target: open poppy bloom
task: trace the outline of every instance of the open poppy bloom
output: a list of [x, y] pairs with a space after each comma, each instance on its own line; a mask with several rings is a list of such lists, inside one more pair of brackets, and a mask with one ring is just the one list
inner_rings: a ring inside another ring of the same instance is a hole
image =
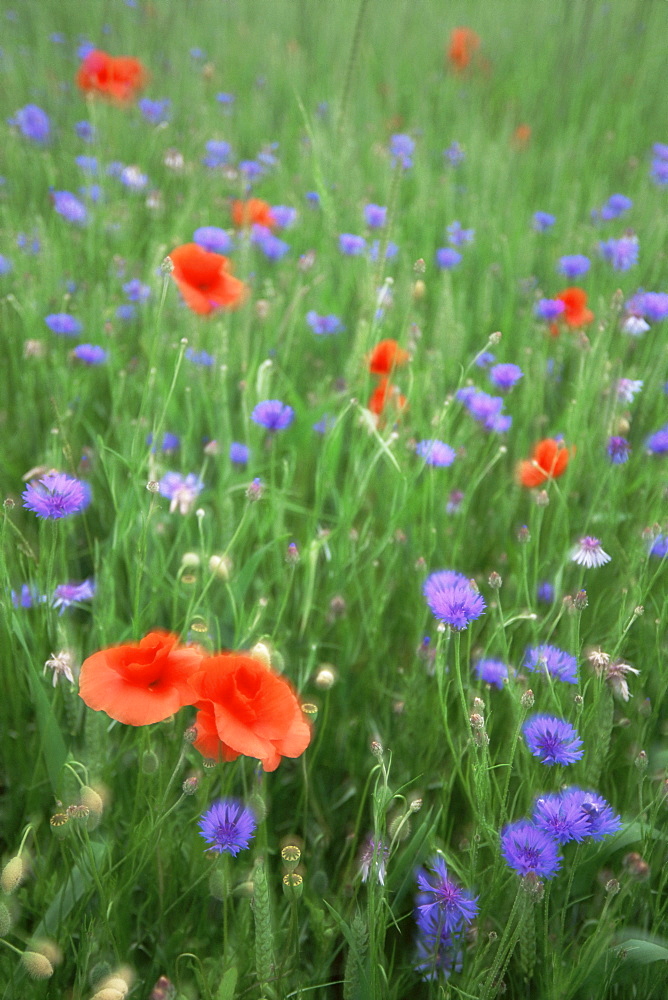
[[594, 318], [593, 312], [587, 308], [587, 293], [582, 289], [578, 287], [570, 287], [565, 289], [556, 296], [556, 299], [564, 303], [565, 309], [560, 318], [564, 322], [570, 327], [575, 328], [582, 327], [592, 322]]
[[530, 489], [536, 487], [551, 479], [555, 479], [563, 474], [567, 468], [571, 452], [563, 443], [555, 439], [548, 438], [541, 441], [534, 447], [531, 459], [520, 462], [518, 468], [518, 477], [520, 484]]
[[98, 93], [118, 102], [125, 103], [134, 99], [137, 93], [145, 85], [147, 76], [145, 68], [139, 60], [131, 57], [114, 57], [103, 51], [94, 49], [85, 58], [77, 73], [76, 81], [80, 89], [88, 93]]
[[390, 383], [388, 378], [382, 377], [370, 398], [367, 409], [378, 416], [382, 415], [386, 407], [393, 407], [398, 411], [402, 411], [407, 405], [407, 401], [405, 396], [399, 392], [398, 388]]
[[248, 227], [252, 225], [259, 225], [269, 229], [276, 225], [276, 221], [272, 213], [270, 205], [261, 199], [252, 198], [246, 201], [242, 201], [236, 200], [232, 202], [232, 219], [234, 224], [237, 228]]
[[88, 657], [82, 665], [79, 680], [79, 695], [89, 707], [97, 711], [103, 711], [112, 718], [126, 725], [141, 726], [160, 722], [195, 700], [187, 679], [201, 666], [204, 653], [200, 648], [180, 645], [178, 636], [165, 631], [156, 631], [148, 634], [137, 644], [120, 645], [101, 650]]
[[228, 272], [229, 261], [226, 257], [206, 250], [195, 243], [188, 243], [174, 249], [169, 255], [173, 265], [172, 275], [186, 304], [196, 313], [207, 314], [218, 308], [232, 309], [240, 305], [246, 295], [246, 285]]
[[242, 755], [260, 760], [265, 771], [275, 771], [283, 757], [299, 757], [308, 746], [311, 738], [311, 729], [302, 712], [296, 693], [285, 678], [272, 672], [264, 663], [249, 654], [223, 653], [210, 657], [190, 679], [193, 701], [198, 711], [195, 724], [198, 734], [193, 746], [207, 759], [231, 761]]
[[368, 368], [371, 373], [384, 376], [390, 375], [394, 368], [404, 365], [410, 358], [408, 351], [400, 348], [396, 340], [392, 339], [385, 339], [378, 343], [368, 357]]
[[448, 62], [453, 70], [458, 73], [463, 72], [469, 65], [473, 55], [480, 47], [480, 37], [469, 27], [460, 27], [452, 29], [447, 55]]

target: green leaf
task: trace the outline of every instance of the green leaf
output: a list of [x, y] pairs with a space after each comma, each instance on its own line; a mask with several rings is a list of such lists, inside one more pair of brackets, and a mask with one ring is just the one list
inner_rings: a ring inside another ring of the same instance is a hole
[[641, 936], [643, 932], [637, 929], [629, 929], [616, 935], [614, 947], [618, 954], [622, 951], [626, 960], [642, 965], [646, 965], [659, 961], [668, 961], [668, 940], [649, 935]]
[[216, 1000], [233, 1000], [235, 994], [235, 990], [238, 977], [238, 971], [236, 967], [232, 967], [226, 971], [215, 994]]
[[[90, 859], [85, 855], [81, 862], [76, 864], [65, 882], [55, 896], [37, 929], [34, 933], [36, 938], [43, 937], [57, 937], [62, 924], [78, 900], [86, 893], [93, 890], [94, 882], [90, 866]], [[101, 868], [107, 852], [107, 846], [100, 842], [91, 842], [90, 846], [92, 851], [97, 869]]]

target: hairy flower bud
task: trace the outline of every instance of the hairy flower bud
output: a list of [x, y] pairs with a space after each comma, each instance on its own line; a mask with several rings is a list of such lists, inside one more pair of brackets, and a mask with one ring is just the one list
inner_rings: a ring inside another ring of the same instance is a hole
[[4, 867], [0, 876], [0, 886], [3, 892], [8, 895], [13, 893], [21, 884], [25, 879], [27, 872], [26, 865], [21, 856], [18, 855], [9, 860]]

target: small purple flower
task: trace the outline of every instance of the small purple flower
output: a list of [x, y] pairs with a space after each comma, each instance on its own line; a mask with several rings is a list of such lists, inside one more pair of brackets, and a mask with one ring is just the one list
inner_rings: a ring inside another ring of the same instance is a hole
[[366, 224], [371, 228], [381, 228], [386, 224], [387, 212], [387, 207], [380, 206], [369, 202], [364, 208], [364, 216]]
[[653, 541], [649, 550], [649, 554], [654, 557], [664, 559], [668, 554], [668, 534], [659, 534]]
[[229, 455], [230, 461], [235, 465], [245, 468], [248, 463], [250, 456], [250, 449], [244, 444], [237, 442], [233, 442], [230, 444]]
[[[398, 245], [392, 241], [389, 240], [385, 248], [385, 259], [388, 260], [392, 259], [397, 256], [399, 249]], [[369, 246], [369, 259], [374, 262], [377, 261], [380, 251], [380, 240], [374, 240]]]
[[292, 407], [278, 400], [267, 400], [256, 405], [251, 414], [251, 419], [256, 423], [266, 428], [271, 431], [276, 431], [286, 429], [292, 422], [294, 418], [294, 411]]
[[228, 107], [233, 105], [235, 101], [235, 97], [233, 94], [226, 92], [221, 92], [216, 95], [216, 100], [220, 103]]
[[537, 598], [540, 603], [550, 604], [554, 601], [555, 593], [554, 587], [550, 582], [544, 581], [539, 584], [537, 590]]
[[320, 195], [315, 191], [308, 191], [305, 196], [308, 202], [315, 208], [319, 207], [320, 203]]
[[577, 684], [577, 661], [575, 657], [556, 647], [548, 644], [543, 644], [528, 648], [524, 656], [523, 666], [530, 671], [545, 674], [549, 674], [552, 678], [573, 684]]
[[23, 136], [38, 144], [44, 144], [49, 141], [51, 128], [49, 116], [38, 105], [28, 104], [17, 111], [13, 118], [8, 120], [8, 124], [18, 127]]
[[636, 236], [626, 236], [618, 239], [610, 239], [599, 243], [599, 248], [602, 255], [606, 260], [610, 262], [614, 270], [619, 271], [626, 271], [638, 263], [639, 242]]
[[20, 594], [11, 589], [11, 595], [12, 606], [17, 609], [22, 608], [28, 609], [47, 601], [47, 596], [40, 594], [36, 587], [24, 583], [21, 587]]
[[607, 221], [618, 218], [632, 208], [633, 204], [631, 199], [622, 194], [612, 194], [606, 203], [600, 210], [600, 216], [602, 220]]
[[216, 253], [225, 254], [229, 253], [233, 248], [233, 243], [232, 239], [224, 229], [214, 226], [205, 226], [197, 228], [193, 235], [193, 241], [207, 251]]
[[480, 681], [501, 690], [503, 689], [508, 678], [509, 673], [507, 665], [501, 661], [492, 659], [486, 659], [480, 658], [474, 665], [474, 672]]
[[107, 351], [100, 346], [89, 344], [81, 344], [74, 348], [73, 355], [79, 360], [90, 366], [100, 365], [106, 362], [109, 356]]
[[430, 575], [424, 583], [423, 592], [429, 607], [436, 618], [457, 631], [465, 630], [471, 622], [479, 618], [484, 612], [486, 605], [482, 596], [471, 582], [461, 574], [451, 571], [439, 571]]
[[565, 303], [557, 299], [541, 299], [534, 305], [534, 315], [539, 319], [549, 322], [556, 320], [565, 310]]
[[581, 276], [585, 274], [589, 271], [591, 264], [589, 258], [580, 254], [567, 255], [560, 258], [558, 264], [558, 271], [570, 280]]
[[549, 213], [542, 211], [536, 211], [532, 218], [532, 228], [537, 232], [543, 232], [551, 228], [556, 222], [555, 216]]
[[54, 520], [70, 516], [78, 513], [88, 506], [90, 499], [90, 494], [83, 482], [64, 473], [51, 473], [42, 477], [36, 482], [30, 482], [22, 495], [24, 501], [23, 506], [35, 513], [39, 518]]
[[76, 157], [75, 158], [75, 163], [83, 172], [92, 175], [98, 174], [98, 159], [94, 156], [81, 155]]
[[451, 246], [458, 247], [463, 247], [474, 241], [475, 229], [464, 229], [459, 221], [453, 221], [446, 229], [448, 240]]
[[621, 818], [615, 814], [606, 800], [594, 792], [581, 790], [575, 787], [565, 789], [561, 793], [562, 800], [569, 806], [575, 804], [587, 818], [588, 827], [587, 834], [595, 841], [600, 841], [606, 836], [611, 835], [619, 831], [622, 826]]
[[239, 171], [244, 175], [248, 182], [251, 182], [264, 174], [263, 165], [256, 160], [249, 159], [251, 160], [240, 160], [238, 164]]
[[652, 434], [646, 441], [646, 447], [648, 451], [654, 454], [664, 454], [668, 452], [668, 425], [666, 425]]
[[626, 302], [626, 308], [627, 312], [638, 317], [642, 317], [652, 322], [660, 322], [668, 317], [668, 293], [664, 292], [646, 292], [640, 289], [631, 299]]
[[489, 372], [489, 379], [492, 384], [503, 391], [507, 391], [513, 388], [523, 376], [523, 372], [518, 365], [511, 363], [501, 363], [492, 367]]
[[145, 302], [151, 297], [151, 286], [142, 283], [139, 279], [134, 279], [122, 285], [124, 293], [131, 302]]
[[234, 799], [221, 799], [214, 803], [201, 817], [199, 823], [199, 832], [209, 846], [209, 850], [220, 853], [226, 852], [235, 857], [241, 850], [247, 850], [255, 834], [257, 823], [252, 812], [239, 801]]
[[409, 135], [398, 133], [392, 136], [390, 140], [389, 148], [392, 160], [392, 166], [400, 165], [404, 169], [409, 169], [413, 164], [412, 157], [415, 146], [414, 140]]
[[384, 886], [387, 862], [389, 857], [389, 847], [381, 840], [376, 841], [373, 837], [368, 837], [363, 849], [358, 857], [358, 869], [364, 884], [370, 879]]
[[206, 155], [202, 161], [204, 165], [211, 169], [217, 168], [226, 164], [228, 161], [232, 151], [230, 144], [224, 141], [215, 140], [211, 140], [206, 143]]
[[451, 167], [457, 167], [463, 163], [466, 157], [464, 150], [457, 141], [453, 141], [449, 147], [445, 149], [443, 154], [446, 161]]
[[478, 912], [477, 898], [461, 887], [456, 880], [449, 875], [445, 860], [437, 855], [429, 864], [429, 870], [419, 869], [416, 874], [418, 888], [417, 909], [421, 917], [425, 919], [436, 917], [450, 933], [465, 924], [472, 923]]
[[136, 165], [130, 165], [123, 168], [119, 175], [119, 179], [124, 186], [133, 191], [140, 191], [145, 189], [149, 182], [148, 176]]
[[69, 222], [73, 224], [82, 226], [86, 224], [88, 217], [87, 209], [83, 203], [73, 194], [67, 191], [52, 191], [51, 195], [54, 205], [55, 211]]
[[435, 257], [437, 266], [441, 269], [448, 270], [452, 269], [458, 265], [462, 259], [462, 255], [449, 246], [437, 249]]
[[95, 128], [93, 124], [86, 120], [76, 122], [75, 128], [75, 132], [77, 136], [87, 143], [93, 142], [95, 135]]
[[596, 568], [606, 564], [611, 560], [611, 557], [604, 551], [598, 538], [590, 536], [586, 536], [581, 538], [571, 555], [571, 560], [586, 568]]
[[51, 331], [59, 335], [65, 336], [76, 337], [81, 333], [83, 328], [81, 323], [77, 318], [65, 313], [50, 314], [45, 317], [45, 322]]
[[448, 933], [437, 915], [431, 914], [424, 915], [417, 909], [415, 913], [418, 934], [416, 945], [416, 969], [421, 975], [423, 980], [429, 982], [437, 980], [439, 973], [447, 980], [453, 972], [461, 972], [463, 965], [463, 954], [459, 935]]
[[90, 578], [78, 584], [69, 583], [56, 586], [53, 596], [52, 607], [59, 609], [59, 614], [62, 615], [66, 609], [79, 602], [90, 600], [95, 596], [96, 588], [94, 580]]
[[453, 464], [456, 457], [456, 452], [451, 446], [437, 439], [429, 439], [418, 442], [415, 449], [416, 454], [425, 461], [426, 464], [436, 467], [447, 467]]
[[148, 123], [156, 126], [168, 122], [171, 116], [171, 100], [167, 99], [157, 100], [152, 100], [148, 98], [142, 98], [136, 103], [139, 109], [144, 118]]
[[474, 359], [476, 366], [480, 368], [489, 368], [495, 361], [495, 355], [488, 351], [482, 351]]
[[589, 834], [589, 823], [588, 818], [577, 802], [560, 794], [550, 794], [536, 798], [532, 818], [537, 827], [561, 845], [571, 841], [582, 842]]
[[135, 305], [130, 303], [125, 303], [118, 306], [115, 311], [115, 314], [118, 320], [122, 322], [130, 322], [135, 319], [137, 310]]
[[251, 242], [259, 247], [268, 259], [273, 260], [280, 260], [290, 249], [289, 244], [273, 234], [267, 227], [255, 224], [251, 229]]
[[504, 402], [503, 397], [494, 397], [474, 386], [469, 386], [457, 391], [456, 398], [462, 402], [471, 415], [489, 431], [503, 433], [509, 429], [512, 423], [512, 417], [502, 414]]
[[584, 753], [582, 749], [582, 742], [578, 737], [577, 732], [567, 721], [551, 716], [538, 714], [531, 717], [523, 724], [522, 731], [528, 748], [534, 757], [538, 758], [543, 764], [550, 766], [557, 764], [567, 765], [581, 759]]
[[286, 229], [292, 227], [296, 221], [298, 213], [296, 208], [290, 206], [279, 205], [271, 207], [271, 214], [276, 225], [281, 229]]
[[523, 877], [529, 875], [547, 879], [554, 877], [560, 868], [562, 860], [555, 840], [528, 820], [521, 820], [505, 827], [501, 835], [501, 843], [502, 853], [508, 865]]
[[10, 259], [1, 254], [0, 255], [0, 276], [3, 276], [11, 272], [13, 268], [13, 265]]
[[608, 441], [607, 448], [607, 453], [610, 459], [613, 464], [623, 464], [628, 461], [629, 456], [631, 449], [630, 443], [624, 438], [620, 436], [611, 436]]
[[363, 237], [352, 234], [345, 233], [339, 235], [339, 249], [344, 255], [351, 256], [359, 256], [364, 253], [366, 246], [366, 241]]
[[306, 321], [314, 333], [319, 336], [336, 334], [342, 331], [344, 327], [339, 318], [333, 314], [325, 315], [320, 315], [311, 309], [306, 315]]
[[[166, 430], [163, 434], [160, 450], [164, 453], [169, 454], [178, 450], [180, 446], [180, 441], [179, 436]], [[149, 433], [146, 438], [146, 444], [151, 447], [152, 454], [157, 451], [157, 447], [153, 443], [153, 434]]]
[[186, 348], [184, 355], [185, 358], [192, 363], [204, 367], [211, 367], [215, 365], [215, 357], [207, 352], [205, 351], [196, 351], [191, 348]]
[[633, 402], [635, 395], [641, 391], [644, 384], [643, 380], [636, 380], [625, 378], [620, 378], [617, 383], [617, 401], [629, 404]]
[[668, 161], [660, 157], [655, 157], [652, 163], [650, 171], [650, 176], [653, 182], [659, 186], [663, 186], [668, 185]]
[[159, 482], [159, 489], [160, 495], [170, 500], [170, 514], [178, 509], [181, 515], [185, 515], [191, 512], [197, 498], [204, 488], [204, 482], [192, 472], [185, 477], [179, 473], [173, 472], [167, 472]]

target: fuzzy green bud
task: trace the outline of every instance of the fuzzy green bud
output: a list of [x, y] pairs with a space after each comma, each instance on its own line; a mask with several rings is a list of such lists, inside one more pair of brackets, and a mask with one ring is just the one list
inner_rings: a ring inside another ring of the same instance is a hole
[[160, 766], [160, 761], [156, 753], [152, 750], [145, 750], [141, 759], [141, 769], [146, 774], [153, 774], [157, 772]]
[[8, 895], [13, 893], [20, 885], [24, 880], [26, 876], [26, 865], [19, 854], [11, 859], [4, 867], [0, 876], [0, 886], [3, 892]]
[[25, 951], [21, 957], [21, 962], [31, 979], [41, 980], [50, 978], [54, 974], [54, 969], [50, 961], [44, 955], [31, 951]]
[[8, 908], [4, 902], [0, 901], [0, 937], [5, 937], [11, 928], [11, 916]]

